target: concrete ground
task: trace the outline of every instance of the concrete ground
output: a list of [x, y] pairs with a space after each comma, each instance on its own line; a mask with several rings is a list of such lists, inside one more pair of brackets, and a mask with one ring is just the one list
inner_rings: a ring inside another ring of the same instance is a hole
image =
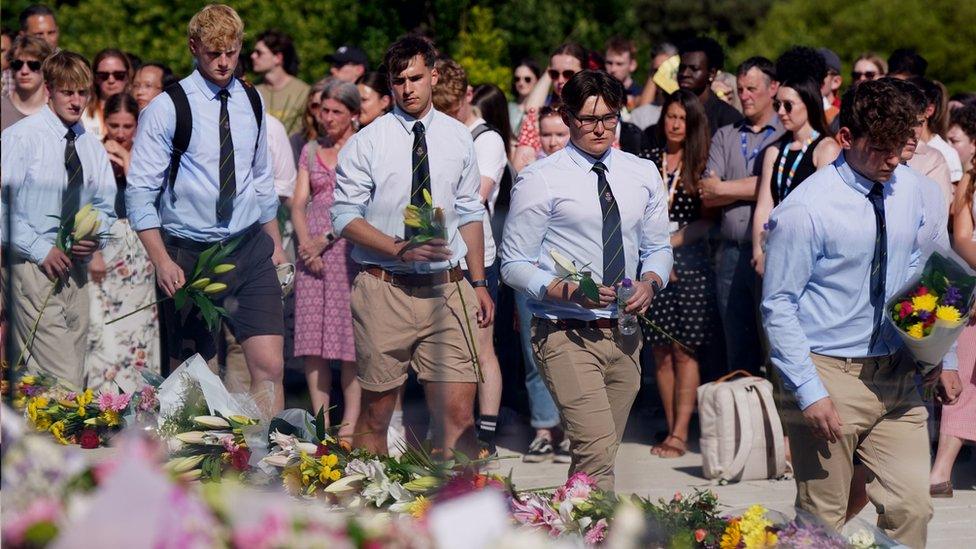
[[[701, 460], [696, 441], [692, 441], [691, 451], [681, 458], [662, 459], [648, 453], [654, 431], [663, 429], [663, 423], [635, 410], [631, 417], [626, 436], [617, 456], [616, 467], [616, 488], [619, 493], [632, 493], [652, 499], [672, 497], [675, 491], [690, 493], [696, 488], [712, 489], [730, 512], [757, 503], [792, 516], [796, 490], [793, 480], [748, 481], [720, 486], [702, 476]], [[934, 499], [934, 516], [929, 527], [929, 548], [959, 548], [976, 546], [976, 458], [974, 450], [965, 461], [957, 461], [954, 472], [955, 495], [950, 499]], [[507, 474], [511, 469], [515, 485], [519, 488], [534, 488], [551, 487], [562, 484], [567, 477], [568, 465], [549, 462], [534, 464], [521, 462], [521, 457], [532, 434], [527, 427], [511, 426], [499, 435], [499, 455], [517, 457], [500, 461], [499, 472]], [[876, 518], [873, 507], [869, 505], [859, 516], [873, 524]]]

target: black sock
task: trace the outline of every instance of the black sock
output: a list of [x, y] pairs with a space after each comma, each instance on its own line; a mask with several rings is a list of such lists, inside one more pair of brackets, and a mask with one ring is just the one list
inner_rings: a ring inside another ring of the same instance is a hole
[[495, 447], [495, 438], [498, 416], [496, 415], [481, 415], [477, 423], [478, 439], [493, 451]]

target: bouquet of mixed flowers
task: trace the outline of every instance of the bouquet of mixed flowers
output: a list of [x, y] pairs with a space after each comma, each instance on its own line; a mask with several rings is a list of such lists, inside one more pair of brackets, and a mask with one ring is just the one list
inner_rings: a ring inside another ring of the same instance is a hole
[[760, 505], [752, 505], [740, 516], [733, 517], [729, 520], [720, 540], [719, 547], [723, 549], [760, 549], [777, 547], [778, 541], [777, 533], [779, 529], [767, 515], [769, 510]]
[[618, 504], [617, 498], [611, 494], [598, 489], [594, 480], [584, 472], [577, 472], [568, 479], [566, 483], [550, 495], [537, 492], [514, 494], [511, 501], [511, 507], [514, 520], [519, 524], [543, 531], [554, 537], [571, 534], [579, 535], [587, 545], [601, 544], [606, 537], [610, 521]]
[[976, 278], [969, 269], [951, 258], [949, 254], [944, 255], [937, 252], [930, 255], [921, 272], [907, 284], [890, 300], [885, 308], [885, 315], [892, 324], [924, 374], [938, 366], [965, 326], [968, 314], [971, 309], [976, 288]]
[[167, 470], [185, 480], [219, 481], [223, 478], [225, 471], [232, 470], [242, 473], [249, 470], [250, 451], [244, 439], [243, 428], [257, 424], [257, 420], [244, 416], [232, 416], [224, 417], [218, 414], [187, 417], [191, 429], [173, 433], [170, 441], [171, 457], [166, 466]]

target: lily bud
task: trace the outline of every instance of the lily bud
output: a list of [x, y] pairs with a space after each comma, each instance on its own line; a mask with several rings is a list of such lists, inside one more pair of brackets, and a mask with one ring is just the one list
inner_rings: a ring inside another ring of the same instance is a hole
[[196, 289], [203, 289], [211, 283], [211, 278], [201, 278], [190, 285], [191, 288]]
[[228, 272], [236, 268], [235, 264], [231, 264], [223, 263], [225, 264], [220, 264], [213, 268], [213, 272], [216, 274], [223, 274]]
[[223, 291], [227, 289], [227, 284], [218, 282], [216, 283], [212, 283], [205, 287], [203, 290], [204, 293], [210, 295], [216, 294]]

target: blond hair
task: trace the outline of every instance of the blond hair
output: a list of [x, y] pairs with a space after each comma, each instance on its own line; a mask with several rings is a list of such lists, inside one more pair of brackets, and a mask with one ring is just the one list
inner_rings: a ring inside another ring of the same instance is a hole
[[464, 69], [455, 61], [451, 59], [440, 59], [435, 62], [435, 67], [438, 72], [438, 82], [433, 86], [432, 95], [432, 102], [435, 109], [442, 112], [451, 112], [459, 108], [467, 92], [468, 82]]
[[22, 35], [16, 37], [13, 41], [10, 48], [7, 53], [7, 57], [8, 61], [14, 61], [18, 55], [27, 55], [43, 62], [52, 53], [52, 49], [46, 41], [38, 37], [27, 35]]
[[86, 58], [77, 53], [64, 50], [60, 50], [51, 55], [43, 62], [42, 71], [45, 82], [52, 90], [62, 89], [67, 90], [73, 90], [90, 89], [92, 85], [92, 73], [89, 63]]
[[230, 50], [237, 46], [243, 41], [244, 33], [244, 22], [233, 8], [223, 4], [209, 4], [192, 17], [188, 25], [188, 35], [189, 39], [197, 42], [207, 48], [220, 51]]

